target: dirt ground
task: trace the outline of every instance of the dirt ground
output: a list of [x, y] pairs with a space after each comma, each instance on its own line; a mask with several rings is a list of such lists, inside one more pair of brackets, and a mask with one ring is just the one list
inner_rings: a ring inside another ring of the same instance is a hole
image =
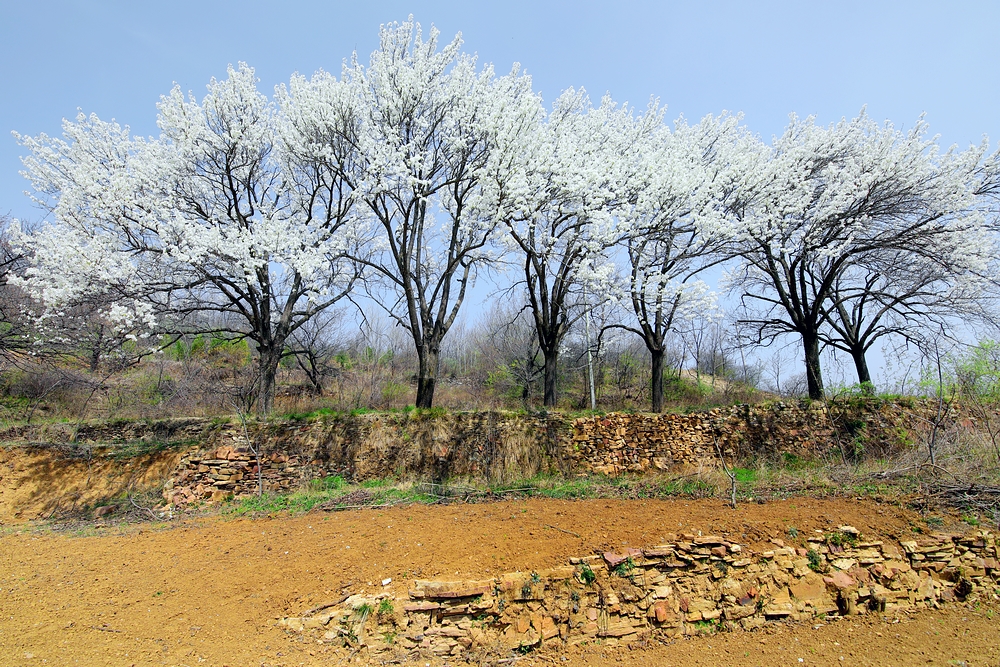
[[[274, 619], [338, 600], [345, 591], [375, 590], [382, 579], [392, 578], [391, 588], [402, 593], [413, 578], [478, 578], [516, 570], [526, 571], [564, 564], [569, 557], [622, 546], [653, 545], [675, 532], [709, 532], [746, 545], [761, 547], [772, 537], [788, 538], [790, 526], [802, 534], [847, 523], [866, 533], [891, 538], [911, 536], [921, 517], [908, 510], [871, 501], [797, 499], [730, 509], [719, 500], [567, 501], [536, 499], [477, 504], [408, 507], [248, 519], [216, 518], [177, 522], [169, 527], [92, 525], [72, 533], [6, 527], [0, 535], [0, 665], [155, 665], [258, 666], [338, 664], [329, 648], [281, 631]], [[887, 619], [864, 617], [817, 624], [776, 624], [763, 631], [715, 635], [627, 649], [592, 646], [525, 656], [510, 664], [633, 665], [958, 665], [1000, 667], [1000, 606], [994, 601]]]

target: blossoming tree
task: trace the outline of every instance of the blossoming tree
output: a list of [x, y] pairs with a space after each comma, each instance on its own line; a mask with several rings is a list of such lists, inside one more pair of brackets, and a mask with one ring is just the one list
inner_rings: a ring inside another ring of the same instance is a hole
[[[197, 316], [198, 328], [250, 338], [255, 345], [259, 360], [258, 411], [264, 415], [272, 409], [277, 367], [291, 332], [345, 295], [358, 274], [346, 254], [359, 242], [353, 194], [339, 174], [340, 163], [353, 159], [354, 147], [317, 146], [310, 128], [299, 121], [294, 97], [279, 94], [280, 105], [260, 94], [253, 70], [243, 64], [220, 82], [213, 79], [200, 103], [176, 88], [159, 102], [159, 138], [132, 138], [127, 127], [82, 115], [63, 124], [63, 138], [17, 136], [30, 153], [23, 161], [37, 201], [51, 212], [50, 220], [33, 235], [22, 235], [20, 242], [31, 250], [34, 264], [26, 273], [24, 285], [50, 309], [57, 310], [88, 295], [101, 295], [108, 304], [107, 317], [123, 326], [139, 320], [160, 332], [182, 329], [185, 316]], [[329, 114], [352, 118], [351, 99], [344, 95], [344, 106], [326, 109]]]
[[[728, 279], [745, 307], [742, 323], [753, 329], [755, 341], [766, 343], [785, 333], [797, 334], [802, 340], [809, 397], [821, 399], [824, 391], [820, 362], [822, 330], [828, 324], [835, 287], [858, 267], [878, 254], [902, 252], [917, 260], [947, 264], [953, 274], [969, 276], [984, 271], [993, 254], [993, 242], [985, 227], [977, 194], [983, 179], [984, 146], [941, 154], [922, 120], [906, 133], [874, 122], [864, 113], [825, 128], [793, 115], [786, 131], [769, 146], [744, 147], [729, 173], [734, 186], [723, 193], [724, 219], [706, 219], [705, 231], [731, 237], [730, 252], [738, 261]], [[841, 303], [849, 308], [851, 299], [871, 292], [863, 290], [840, 292]]]
[[634, 324], [618, 323], [609, 326], [629, 331], [641, 337], [651, 357], [651, 408], [653, 412], [662, 412], [664, 363], [668, 335], [680, 323], [716, 308], [716, 296], [698, 275], [725, 259], [721, 252], [725, 239], [715, 234], [701, 232], [709, 226], [695, 222], [714, 214], [712, 205], [718, 174], [727, 155], [744, 135], [737, 116], [707, 117], [693, 127], [680, 118], [672, 132], [665, 126], [650, 134], [638, 148], [642, 169], [627, 185], [628, 195], [616, 213], [628, 231], [622, 243], [625, 255], [623, 291], [635, 317]]
[[351, 178], [365, 206], [376, 253], [358, 259], [373, 275], [366, 283], [373, 298], [413, 339], [418, 360], [416, 407], [432, 406], [442, 341], [453, 324], [479, 271], [496, 259], [491, 246], [497, 230], [498, 183], [510, 179], [511, 154], [541, 113], [540, 101], [531, 90], [531, 80], [515, 66], [508, 75], [497, 77], [491, 65], [477, 70], [475, 58], [460, 52], [460, 36], [438, 51], [438, 32], [432, 28], [426, 41], [413, 19], [381, 28], [381, 48], [373, 53], [367, 69], [354, 60], [344, 71], [343, 81], [355, 88], [363, 113], [358, 136], [361, 157]]
[[585, 291], [598, 295], [610, 294], [615, 266], [606, 252], [627, 234], [627, 227], [612, 214], [625, 195], [627, 182], [639, 173], [638, 148], [644, 137], [652, 133], [661, 120], [655, 109], [637, 118], [629, 107], [619, 107], [606, 97], [599, 107], [593, 107], [585, 91], [567, 90], [556, 100], [546, 122], [538, 123], [516, 157], [515, 177], [505, 180], [498, 201], [501, 206], [497, 214], [507, 227], [506, 243], [520, 274], [517, 285], [525, 290], [544, 361], [544, 405], [555, 406], [559, 351], [571, 325], [586, 311]]

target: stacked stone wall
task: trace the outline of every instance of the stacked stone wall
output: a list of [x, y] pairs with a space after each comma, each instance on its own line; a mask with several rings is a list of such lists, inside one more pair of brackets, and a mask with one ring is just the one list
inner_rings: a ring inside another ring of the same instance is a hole
[[899, 544], [863, 536], [850, 525], [812, 535], [798, 548], [773, 539], [774, 549], [756, 553], [720, 537], [686, 534], [660, 546], [572, 558], [567, 565], [543, 571], [507, 573], [493, 579], [469, 581], [414, 581], [406, 596], [360, 591], [343, 601], [279, 620], [291, 632], [304, 633], [354, 652], [366, 647], [371, 657], [385, 660], [477, 655], [600, 640], [610, 646], [652, 638], [668, 638], [725, 630], [755, 629], [775, 620], [803, 620], [867, 614], [893, 614], [982, 597], [997, 598], [1000, 575], [997, 536], [983, 530], [965, 535], [935, 534]]
[[866, 456], [882, 456], [895, 453], [919, 440], [935, 418], [937, 407], [932, 401], [872, 401], [816, 402], [777, 402], [754, 405], [737, 405], [686, 414], [631, 414], [619, 413], [576, 419], [572, 425], [572, 442], [568, 455], [578, 469], [609, 474], [655, 470], [686, 470], [717, 467], [719, 450], [731, 461], [741, 462], [760, 457], [777, 457], [789, 455], [805, 458], [857, 459]]
[[718, 467], [718, 451], [731, 463], [747, 462], [756, 458], [789, 456], [843, 460], [894, 453], [919, 441], [922, 429], [928, 429], [937, 406], [926, 403], [779, 403], [734, 406], [687, 414], [613, 414], [572, 419], [559, 414], [533, 415], [490, 412], [433, 415], [379, 414], [328, 417], [306, 422], [273, 422], [252, 427], [247, 434], [236, 423], [210, 429], [204, 446], [185, 455], [165, 494], [170, 501], [180, 504], [256, 492], [259, 469], [264, 490], [277, 491], [296, 487], [312, 479], [338, 475], [353, 481], [384, 477], [441, 481], [457, 478], [505, 481], [546, 473], [614, 475], [663, 471], [684, 473]]
[[356, 481], [386, 477], [440, 481], [457, 478], [497, 481], [528, 477], [541, 473], [571, 472], [573, 463], [566, 448], [568, 423], [559, 416], [537, 416], [486, 412], [435, 415], [375, 414], [324, 418], [304, 423], [292, 422], [268, 423], [246, 431], [234, 423], [212, 433], [205, 446], [188, 452], [181, 460], [164, 493], [169, 501], [178, 504], [256, 493], [259, 473], [264, 491], [279, 491], [300, 486], [308, 481], [333, 476]]

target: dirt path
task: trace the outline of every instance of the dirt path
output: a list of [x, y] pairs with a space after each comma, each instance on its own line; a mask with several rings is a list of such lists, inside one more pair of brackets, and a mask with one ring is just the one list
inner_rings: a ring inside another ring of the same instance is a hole
[[[758, 548], [775, 536], [791, 542], [789, 527], [803, 533], [848, 522], [866, 533], [892, 537], [911, 535], [920, 518], [904, 509], [871, 502], [800, 499], [728, 509], [719, 501], [560, 501], [536, 499], [475, 505], [427, 506], [248, 520], [214, 519], [181, 524], [168, 530], [93, 528], [88, 536], [14, 531], [0, 536], [0, 665], [333, 665], [323, 646], [308, 643], [277, 628], [273, 619], [341, 598], [342, 591], [374, 590], [385, 577], [400, 594], [412, 578], [490, 576], [499, 572], [540, 569], [565, 563], [568, 557], [625, 545], [652, 545], [674, 532], [704, 530]], [[528, 656], [519, 665], [567, 658], [567, 664], [699, 665], [868, 664], [875, 665], [956, 664], [1000, 666], [998, 608], [989, 603], [977, 609], [960, 606], [901, 619], [895, 625], [867, 618], [811, 626], [787, 624], [764, 632], [719, 635], [629, 650], [586, 647], [561, 655]]]

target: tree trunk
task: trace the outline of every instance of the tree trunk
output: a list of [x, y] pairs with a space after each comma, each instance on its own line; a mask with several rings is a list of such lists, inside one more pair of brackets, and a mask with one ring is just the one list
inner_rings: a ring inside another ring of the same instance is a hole
[[415, 404], [417, 408], [432, 408], [439, 360], [439, 350], [426, 348], [418, 354], [419, 364], [417, 387], [417, 394]]
[[99, 370], [102, 353], [103, 331], [104, 327], [103, 324], [98, 327], [97, 338], [93, 343], [89, 363], [90, 372], [95, 373]]
[[556, 407], [556, 391], [557, 375], [558, 353], [557, 349], [543, 351], [544, 359], [544, 394], [543, 405], [546, 407]]
[[277, 370], [281, 356], [281, 347], [276, 346], [272, 347], [259, 347], [259, 383], [257, 401], [257, 412], [260, 417], [267, 417], [272, 413], [274, 404]]
[[815, 400], [822, 400], [824, 397], [824, 391], [820, 361], [820, 344], [819, 337], [814, 334], [803, 334], [803, 340], [805, 356], [805, 363], [809, 398]]
[[650, 350], [652, 361], [652, 378], [651, 382], [652, 412], [657, 413], [661, 413], [663, 409], [663, 382], [664, 360], [665, 354], [663, 349]]
[[874, 389], [866, 359], [865, 351], [862, 349], [851, 349], [851, 355], [855, 365], [859, 383], [865, 393], [874, 393]]

